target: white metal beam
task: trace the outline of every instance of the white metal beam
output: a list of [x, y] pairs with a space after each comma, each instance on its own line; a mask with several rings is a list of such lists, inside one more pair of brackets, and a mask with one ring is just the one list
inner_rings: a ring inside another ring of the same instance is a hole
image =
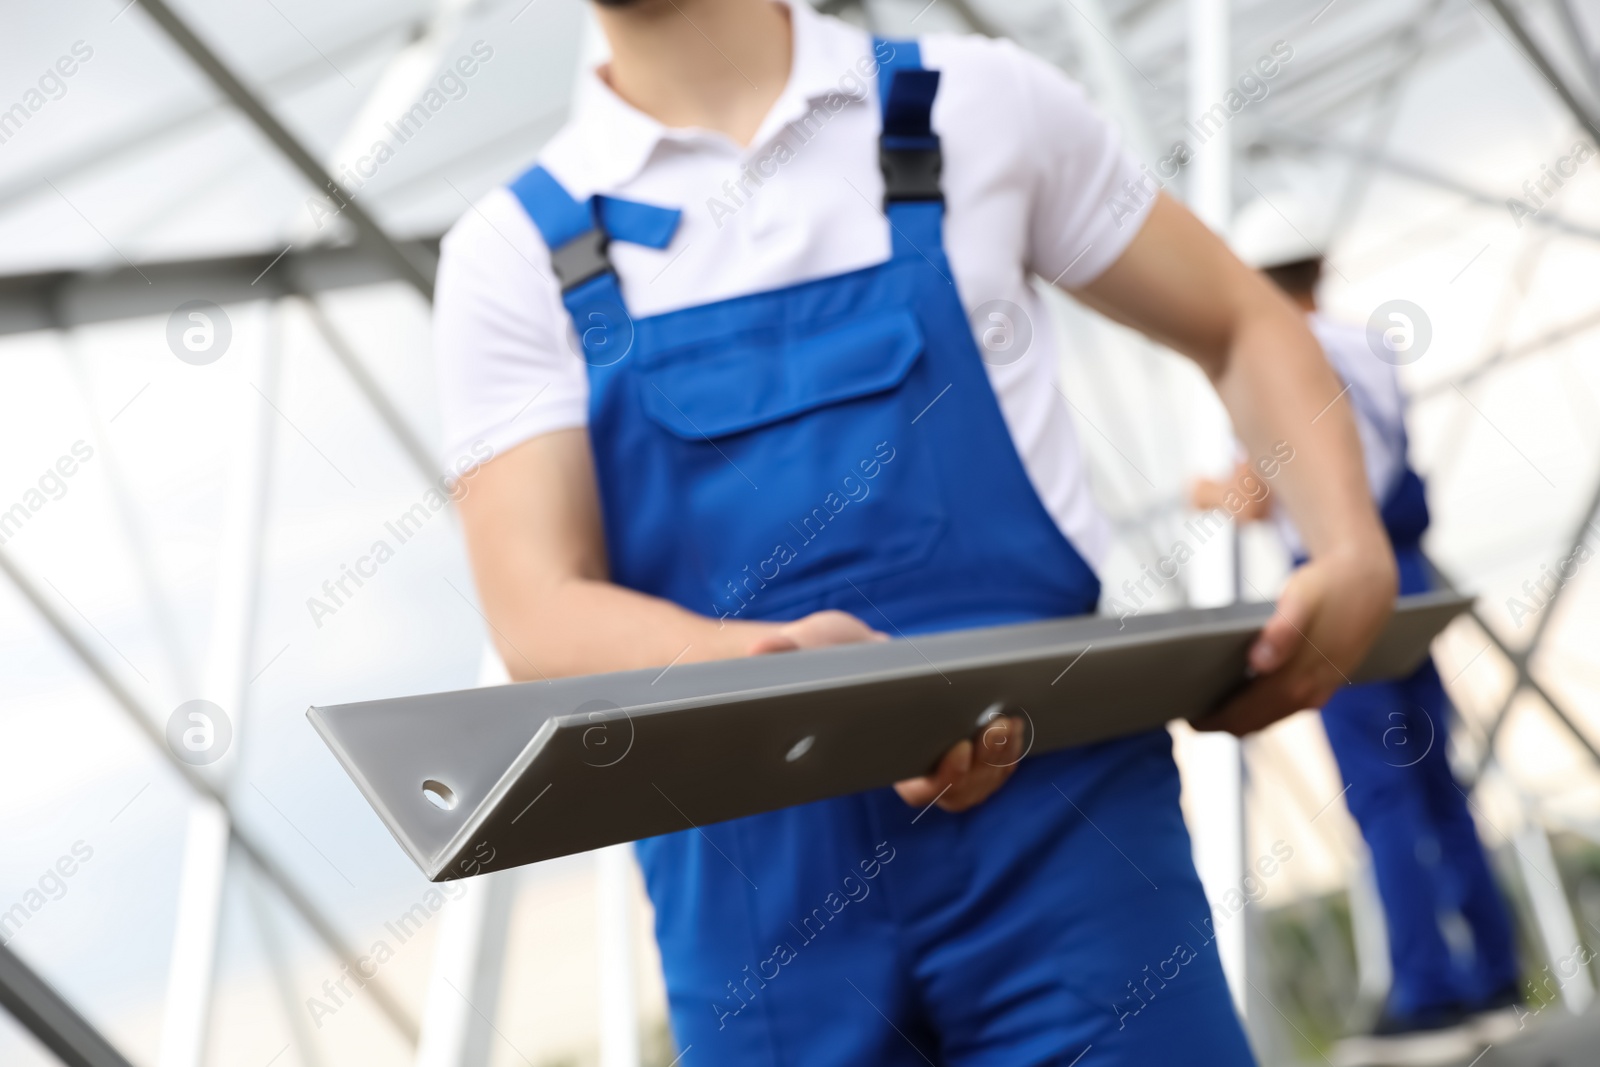
[[[245, 363], [231, 399], [237, 410], [229, 422], [238, 429], [229, 482], [230, 494], [225, 513], [202, 694], [232, 719], [230, 750], [214, 765], [220, 768], [236, 766], [243, 727], [248, 668], [254, 643], [267, 493], [271, 478], [275, 421], [268, 401], [275, 395], [279, 361], [279, 310], [270, 302], [259, 309], [264, 319], [260, 346], [242, 346], [236, 358]], [[201, 1067], [203, 1059], [231, 830], [227, 810], [213, 797], [195, 796], [190, 803], [175, 930], [167, 984], [159, 1062], [162, 1067]]]
[[1357, 1008], [1376, 1018], [1392, 985], [1393, 973], [1383, 906], [1377, 885], [1375, 868], [1369, 851], [1364, 853], [1358, 867], [1352, 872], [1347, 891], [1357, 972]]
[[[1561, 972], [1560, 962], [1569, 958], [1587, 944], [1577, 929], [1546, 830], [1530, 815], [1513, 837], [1519, 870], [1534, 914], [1536, 928], [1552, 972]], [[1595, 991], [1589, 966], [1576, 967], [1570, 978], [1561, 974], [1560, 993], [1564, 1007], [1574, 1016], [1582, 1015], [1594, 999]]]
[[596, 901], [598, 925], [600, 1054], [598, 1067], [638, 1067], [640, 1060], [640, 1037], [635, 978], [631, 905], [633, 882], [633, 848], [625, 843], [595, 852]]
[[211, 998], [211, 986], [223, 895], [230, 829], [226, 810], [214, 798], [198, 795], [190, 798], [178, 892], [177, 907], [164, 1002], [158, 1062], [161, 1067], [199, 1067], [203, 1063]]
[[[491, 1048], [509, 930], [519, 872], [515, 869], [478, 877], [461, 883], [466, 894], [446, 905], [432, 959], [415, 1067], [488, 1067]], [[499, 685], [510, 680], [493, 647], [485, 640], [477, 685]]]
[[298, 992], [294, 986], [294, 975], [286, 943], [267, 895], [268, 885], [257, 870], [244, 865], [242, 881], [259, 940], [259, 946], [268, 962], [283, 1014], [302, 1067], [322, 1067], [323, 1061]]
[[[1237, 889], [1244, 871], [1243, 757], [1239, 741], [1228, 734], [1196, 734], [1187, 745], [1185, 788], [1194, 818], [1191, 828], [1196, 866], [1215, 916], [1226, 892]], [[1189, 110], [1201, 115], [1224, 97], [1230, 84], [1231, 32], [1229, 0], [1189, 0]], [[1206, 144], [1196, 146], [1189, 172], [1189, 203], [1197, 216], [1225, 238], [1233, 217], [1231, 129], [1225, 122]], [[1198, 549], [1190, 566], [1190, 601], [1196, 606], [1217, 606], [1237, 600], [1236, 530], [1230, 525]], [[1194, 474], [1225, 475], [1233, 467], [1235, 442], [1229, 418], [1214, 392], [1195, 396], [1196, 414], [1190, 452], [1199, 467]], [[1214, 923], [1220, 960], [1240, 1016], [1246, 1015], [1247, 923]]]
[[446, 903], [433, 956], [415, 1067], [487, 1067], [496, 1030], [493, 1023], [499, 999], [509, 924], [518, 876], [516, 869], [483, 875], [461, 883], [464, 895]]

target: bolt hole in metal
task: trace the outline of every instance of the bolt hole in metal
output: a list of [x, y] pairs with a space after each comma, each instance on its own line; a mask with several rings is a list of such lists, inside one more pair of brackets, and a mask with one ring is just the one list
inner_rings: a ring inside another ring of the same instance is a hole
[[816, 739], [814, 735], [808, 735], [797, 742], [787, 751], [785, 758], [787, 762], [793, 763], [799, 760], [809, 752], [813, 746]]
[[435, 807], [444, 811], [454, 810], [458, 802], [456, 795], [452, 789], [443, 783], [433, 779], [427, 779], [421, 784], [422, 791], [427, 800]]

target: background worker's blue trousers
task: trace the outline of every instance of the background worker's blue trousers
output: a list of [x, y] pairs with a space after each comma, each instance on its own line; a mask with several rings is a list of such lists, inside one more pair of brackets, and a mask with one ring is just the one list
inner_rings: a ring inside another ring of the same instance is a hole
[[[1324, 727], [1348, 790], [1345, 799], [1371, 851], [1386, 920], [1394, 976], [1388, 1008], [1402, 1019], [1453, 1006], [1474, 1008], [1515, 986], [1518, 976], [1507, 909], [1492, 876], [1466, 798], [1451, 772], [1446, 755], [1449, 702], [1431, 658], [1413, 676], [1400, 682], [1353, 686], [1339, 691], [1323, 710]], [[1453, 951], [1444, 931], [1452, 916], [1460, 916], [1472, 942]]]
[[686, 1062], [751, 1067], [1013, 1067], [1082, 1065], [1236, 1067], [1253, 1063], [1221, 974], [1207, 902], [1196, 876], [1178, 803], [1179, 781], [1165, 730], [1095, 746], [1028, 758], [997, 794], [969, 812], [917, 811], [887, 788], [639, 842], [663, 946], [677, 948], [666, 974], [675, 1035]]

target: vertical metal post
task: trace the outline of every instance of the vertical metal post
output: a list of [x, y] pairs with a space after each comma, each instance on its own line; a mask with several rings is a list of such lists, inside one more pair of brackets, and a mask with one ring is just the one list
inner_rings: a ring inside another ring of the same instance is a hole
[[633, 863], [631, 846], [623, 844], [602, 849], [595, 853], [597, 889], [596, 898], [598, 929], [599, 972], [600, 1067], [639, 1067], [640, 1051], [631, 914], [631, 899]]
[[488, 874], [458, 884], [465, 890], [460, 897], [447, 903], [443, 913], [430, 974], [415, 1067], [488, 1067], [495, 1030], [492, 1022], [497, 1010], [517, 874], [514, 870]]
[[[1584, 944], [1576, 926], [1560, 877], [1548, 836], [1543, 827], [1530, 817], [1514, 836], [1519, 869], [1534, 913], [1535, 923], [1552, 972], [1557, 974], [1559, 961], [1569, 957]], [[1583, 1014], [1594, 998], [1595, 990], [1587, 966], [1577, 968], [1569, 979], [1560, 974], [1560, 994], [1564, 1007], [1575, 1016]]]
[[1393, 975], [1387, 931], [1372, 858], [1364, 849], [1360, 862], [1351, 875], [1348, 892], [1357, 973], [1356, 1012], [1376, 1017], [1392, 985]]
[[[1230, 0], [1189, 0], [1189, 37], [1188, 108], [1192, 116], [1201, 116], [1222, 100], [1229, 87], [1229, 64], [1231, 56]], [[1226, 233], [1233, 216], [1231, 127], [1225, 122], [1202, 144], [1193, 145], [1195, 159], [1189, 170], [1190, 206], [1200, 218], [1215, 230]]]
[[[267, 488], [270, 483], [274, 423], [272, 410], [262, 398], [275, 394], [278, 362], [277, 308], [269, 302], [263, 309], [263, 333], [253, 362], [246, 362], [233, 389], [239, 430], [216, 581], [210, 645], [204, 667], [203, 694], [232, 718], [231, 747], [220, 767], [236, 764], [250, 659], [254, 638]], [[190, 801], [175, 928], [165, 1001], [159, 1067], [200, 1067], [203, 1060], [231, 831], [229, 814], [217, 797], [198, 795]], [[250, 386], [259, 380], [261, 396]]]
[[[494, 1030], [493, 1021], [498, 1003], [518, 872], [510, 870], [461, 882], [465, 895], [446, 904], [432, 960], [416, 1057], [416, 1067], [488, 1067]], [[493, 647], [485, 642], [477, 681], [480, 686], [502, 684], [510, 680]]]
[[230, 829], [227, 813], [220, 803], [208, 796], [198, 795], [190, 799], [178, 893], [178, 907], [170, 958], [163, 1014], [159, 1059], [160, 1067], [200, 1067], [203, 1061], [211, 997], [211, 987], [224, 886]]
[[[1244, 868], [1243, 766], [1241, 745], [1233, 737], [1222, 734], [1195, 735], [1188, 747], [1185, 785], [1194, 819], [1191, 829], [1197, 868], [1215, 915], [1224, 893], [1238, 887]], [[1231, 33], [1229, 0], [1189, 0], [1189, 112], [1200, 116], [1221, 100], [1228, 89]], [[1225, 236], [1233, 217], [1231, 132], [1226, 122], [1203, 144], [1193, 145], [1194, 159], [1189, 171], [1191, 207], [1199, 218]], [[1191, 568], [1190, 599], [1195, 606], [1216, 606], [1236, 600], [1237, 569], [1233, 558], [1237, 531], [1230, 523], [1199, 548]], [[1211, 474], [1232, 470], [1234, 439], [1231, 424], [1219, 400], [1212, 396], [1202, 400], [1191, 452]], [[1240, 1016], [1246, 1014], [1246, 922], [1216, 923], [1216, 946]]]
[[267, 895], [268, 885], [259, 872], [246, 864], [242, 869], [241, 881], [253, 916], [262, 951], [266, 958], [295, 1051], [303, 1067], [322, 1067], [323, 1062], [314, 1034], [308, 1026], [305, 1012], [294, 985], [294, 974], [285, 940]]
[[1507, 776], [1501, 779], [1509, 784], [1521, 807], [1521, 824], [1510, 838], [1533, 914], [1535, 927], [1549, 964], [1549, 972], [1556, 976], [1563, 1005], [1574, 1016], [1583, 1014], [1594, 1000], [1595, 989], [1588, 966], [1577, 967], [1570, 977], [1561, 972], [1560, 962], [1571, 957], [1585, 944], [1577, 927], [1547, 833], [1535, 812], [1536, 802], [1521, 791]]

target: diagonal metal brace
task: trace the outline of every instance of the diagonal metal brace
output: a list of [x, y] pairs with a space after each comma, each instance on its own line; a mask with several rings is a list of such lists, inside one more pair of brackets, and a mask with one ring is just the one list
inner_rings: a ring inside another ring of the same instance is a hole
[[265, 105], [163, 0], [142, 0], [140, 5], [207, 76], [317, 189], [328, 192], [340, 206], [340, 213], [348, 216], [361, 238], [388, 261], [400, 279], [406, 281], [431, 303], [436, 263], [426, 261], [422, 253], [407, 250], [398, 244], [288, 129], [269, 110]]

